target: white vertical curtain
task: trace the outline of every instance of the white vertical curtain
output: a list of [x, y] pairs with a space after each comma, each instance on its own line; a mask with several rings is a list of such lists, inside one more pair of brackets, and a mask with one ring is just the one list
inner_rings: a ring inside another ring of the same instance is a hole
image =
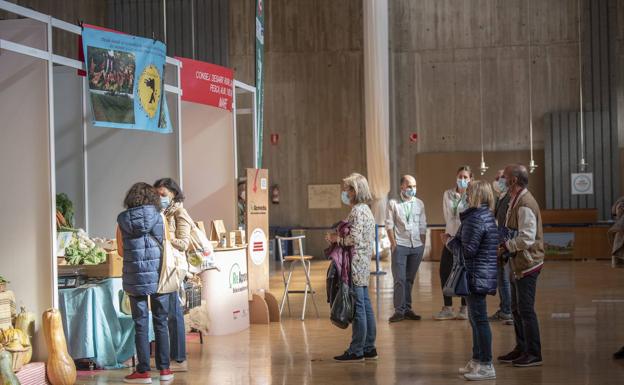
[[367, 175], [373, 197], [372, 211], [378, 224], [382, 224], [385, 216], [385, 209], [390, 186], [389, 133], [389, 69], [388, 4], [388, 0], [363, 0], [364, 34], [364, 80], [366, 145]]

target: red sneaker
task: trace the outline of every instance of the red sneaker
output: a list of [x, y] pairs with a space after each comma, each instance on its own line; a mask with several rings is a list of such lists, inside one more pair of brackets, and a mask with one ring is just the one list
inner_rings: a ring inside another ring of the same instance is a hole
[[165, 369], [160, 371], [160, 381], [170, 381], [174, 379], [174, 375], [172, 371], [169, 369]]
[[140, 373], [138, 372], [133, 372], [133, 373], [125, 377], [123, 381], [126, 383], [145, 384], [151, 384], [152, 380], [149, 372]]

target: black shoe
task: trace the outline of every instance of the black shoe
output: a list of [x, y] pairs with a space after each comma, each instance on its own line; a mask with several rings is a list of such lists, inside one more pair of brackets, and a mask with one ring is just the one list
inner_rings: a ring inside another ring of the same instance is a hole
[[518, 359], [522, 357], [523, 353], [517, 350], [513, 350], [513, 351], [505, 355], [501, 356], [498, 357], [497, 360], [502, 363], [512, 363], [513, 361]]
[[513, 361], [512, 363], [514, 367], [529, 367], [540, 366], [543, 364], [542, 359], [541, 357], [534, 356], [530, 354], [526, 353], [519, 358]]
[[613, 358], [616, 359], [624, 359], [624, 345], [620, 350], [613, 354]]
[[406, 317], [402, 314], [398, 313], [395, 313], [389, 318], [389, 322], [392, 323], [403, 321], [405, 318]]
[[334, 360], [338, 362], [342, 362], [346, 363], [353, 362], [360, 362], [364, 361], [364, 356], [358, 356], [354, 354], [347, 352], [346, 351], [343, 355], [334, 357]]
[[364, 359], [367, 360], [376, 360], [378, 359], [378, 355], [376, 349], [372, 349], [371, 351], [365, 352], [364, 353]]
[[421, 316], [416, 314], [411, 310], [409, 310], [404, 314], [404, 318], [410, 320], [421, 320]]

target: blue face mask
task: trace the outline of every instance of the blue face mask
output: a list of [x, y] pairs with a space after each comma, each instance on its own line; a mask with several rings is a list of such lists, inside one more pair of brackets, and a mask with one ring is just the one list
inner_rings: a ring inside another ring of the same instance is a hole
[[416, 188], [409, 188], [404, 191], [404, 193], [405, 197], [410, 198], [412, 198], [416, 196], [416, 192], [417, 192]]
[[167, 196], [162, 197], [162, 196], [160, 197], [161, 207], [162, 209], [166, 209], [170, 205], [171, 201], [169, 197]]
[[467, 188], [469, 184], [469, 180], [467, 179], [457, 179], [457, 185], [459, 189], [467, 189]]
[[351, 203], [351, 201], [349, 197], [348, 192], [344, 191], [342, 191], [341, 196], [342, 203], [346, 205], [350, 205]]
[[507, 183], [505, 178], [501, 177], [497, 182], [498, 183], [498, 187], [501, 193], [506, 193], [508, 189]]

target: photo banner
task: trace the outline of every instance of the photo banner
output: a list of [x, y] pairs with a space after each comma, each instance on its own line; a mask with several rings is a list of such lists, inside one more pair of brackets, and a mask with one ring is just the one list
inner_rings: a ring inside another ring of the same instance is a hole
[[233, 110], [233, 84], [234, 72], [232, 69], [213, 64], [180, 57], [176, 57], [182, 64], [181, 74], [182, 100], [197, 103], [208, 105], [231, 111]]
[[83, 47], [94, 126], [141, 130], [160, 133], [172, 133], [172, 128], [164, 90], [164, 69], [166, 57], [166, 46], [160, 41], [108, 31], [84, 27], [82, 35]]

